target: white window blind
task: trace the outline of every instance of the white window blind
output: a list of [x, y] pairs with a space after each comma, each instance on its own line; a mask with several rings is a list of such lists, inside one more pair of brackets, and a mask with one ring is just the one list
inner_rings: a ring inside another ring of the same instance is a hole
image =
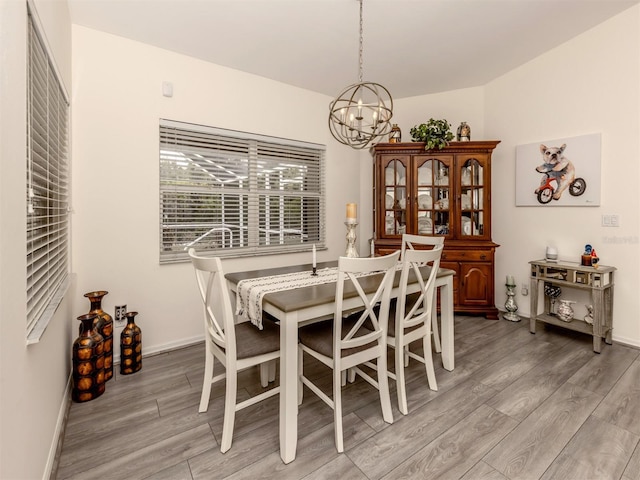
[[237, 256], [310, 250], [312, 245], [324, 247], [324, 146], [297, 141], [165, 120], [160, 121], [160, 263], [187, 261], [186, 250], [191, 247], [221, 256]]
[[43, 330], [58, 305], [68, 281], [69, 267], [69, 228], [68, 199], [69, 179], [68, 156], [68, 102], [45, 46], [35, 27], [33, 17], [29, 15], [27, 119], [27, 220], [26, 231], [27, 253], [27, 334], [31, 339], [36, 323]]

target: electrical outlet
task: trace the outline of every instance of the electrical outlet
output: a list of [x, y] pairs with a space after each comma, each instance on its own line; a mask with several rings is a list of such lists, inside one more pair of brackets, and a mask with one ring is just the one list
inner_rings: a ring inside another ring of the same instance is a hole
[[126, 305], [122, 305], [120, 306], [116, 306], [115, 309], [115, 313], [114, 320], [116, 327], [122, 327], [125, 325], [126, 321]]
[[528, 284], [524, 283], [522, 283], [521, 290], [521, 295], [523, 296], [527, 296], [528, 294]]

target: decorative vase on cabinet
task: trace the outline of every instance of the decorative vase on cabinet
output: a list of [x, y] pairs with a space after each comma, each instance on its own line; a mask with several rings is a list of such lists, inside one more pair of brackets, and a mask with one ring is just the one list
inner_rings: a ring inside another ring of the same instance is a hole
[[141, 352], [142, 348], [141, 329], [135, 322], [135, 318], [138, 312], [127, 312], [125, 315], [127, 320], [127, 324], [121, 333], [121, 355], [120, 374], [125, 375], [134, 373], [140, 370], [142, 366], [142, 356]]
[[94, 326], [97, 315], [93, 313], [89, 313], [76, 318], [81, 322], [81, 332], [78, 338], [74, 341], [72, 358], [73, 368], [73, 377], [72, 400], [76, 402], [84, 402], [92, 400], [102, 395], [105, 390], [104, 357], [104, 342], [102, 337], [96, 330]]
[[113, 377], [113, 320], [111, 316], [102, 309], [102, 298], [109, 293], [103, 290], [90, 292], [83, 295], [91, 301], [90, 313], [97, 315], [96, 323], [95, 327], [98, 332], [103, 337], [104, 343], [104, 360], [105, 380], [108, 381]]
[[441, 261], [441, 267], [455, 270], [454, 285], [454, 311], [484, 315], [492, 319], [499, 318], [494, 298], [494, 257], [497, 246], [491, 239], [491, 154], [500, 141], [451, 142], [443, 149], [425, 151], [425, 144], [420, 142], [404, 143], [381, 143], [373, 147], [374, 163], [374, 243], [377, 254], [387, 254], [400, 249], [403, 233], [446, 237]]

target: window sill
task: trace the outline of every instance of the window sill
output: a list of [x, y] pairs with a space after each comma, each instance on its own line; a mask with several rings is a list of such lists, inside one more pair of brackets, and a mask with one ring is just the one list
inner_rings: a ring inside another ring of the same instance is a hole
[[46, 329], [58, 308], [69, 288], [71, 275], [68, 273], [65, 279], [57, 290], [46, 309], [27, 334], [26, 343], [28, 345], [39, 343]]

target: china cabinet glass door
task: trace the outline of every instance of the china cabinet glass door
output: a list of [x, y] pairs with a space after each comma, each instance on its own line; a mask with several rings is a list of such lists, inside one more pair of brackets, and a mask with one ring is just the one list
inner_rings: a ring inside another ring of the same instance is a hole
[[469, 158], [462, 164], [460, 175], [460, 218], [459, 233], [461, 238], [478, 237], [484, 235], [485, 227], [485, 207], [486, 203], [485, 194], [485, 173], [483, 163], [476, 158]]
[[440, 158], [416, 157], [417, 174], [413, 174], [416, 184], [417, 199], [416, 203], [417, 229], [414, 233], [425, 235], [449, 235], [450, 231], [451, 211], [452, 205], [450, 201], [451, 192], [450, 171], [451, 159], [446, 157]]
[[383, 174], [385, 195], [384, 198], [384, 215], [385, 219], [384, 228], [384, 232], [385, 236], [392, 236], [396, 235], [400, 236], [406, 232], [407, 216], [407, 201], [408, 197], [407, 186], [407, 168], [405, 162], [401, 159], [395, 158], [385, 163]]

